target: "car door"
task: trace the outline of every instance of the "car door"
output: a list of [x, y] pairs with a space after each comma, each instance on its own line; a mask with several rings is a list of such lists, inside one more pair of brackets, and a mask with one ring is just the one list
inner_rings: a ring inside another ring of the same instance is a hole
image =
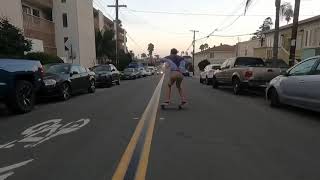
[[81, 76], [79, 67], [76, 65], [71, 65], [70, 72], [71, 87], [73, 92], [78, 92], [81, 88]]
[[233, 68], [232, 70], [235, 60], [236, 59], [231, 58], [233, 59], [229, 59], [228, 63], [227, 63], [224, 75], [224, 81], [229, 84], [233, 83], [232, 82], [232, 77], [234, 70]]
[[311, 94], [310, 96], [310, 91], [312, 91], [310, 85], [310, 80], [313, 79], [312, 71], [314, 70], [315, 66], [318, 61], [318, 59], [314, 58], [312, 58], [301, 63], [292, 68], [288, 73], [288, 75], [280, 84], [281, 89], [285, 99], [289, 104], [302, 106], [307, 104], [308, 100], [310, 100]]
[[317, 62], [315, 64], [314, 68], [309, 76], [305, 76], [303, 80], [304, 81], [303, 84], [305, 91], [301, 91], [302, 94], [299, 95], [303, 96], [305, 93], [304, 104], [312, 109], [319, 110], [320, 110], [320, 58], [317, 58]]
[[225, 61], [221, 66], [221, 70], [216, 73], [215, 75], [218, 81], [219, 82], [223, 82], [224, 80], [224, 78], [225, 74], [224, 76], [226, 68], [229, 61], [229, 59]]
[[82, 90], [84, 90], [88, 89], [88, 88], [90, 84], [90, 76], [86, 69], [87, 68], [85, 68], [82, 66], [78, 65], [78, 67], [80, 71], [80, 77], [81, 75], [80, 82], [80, 86]]

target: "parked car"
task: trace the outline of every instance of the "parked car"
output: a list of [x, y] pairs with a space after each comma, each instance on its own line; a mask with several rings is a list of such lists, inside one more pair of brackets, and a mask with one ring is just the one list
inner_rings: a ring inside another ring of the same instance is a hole
[[156, 67], [152, 66], [148, 66], [147, 69], [149, 69], [151, 72], [153, 76], [156, 72]]
[[221, 66], [221, 70], [216, 71], [212, 79], [212, 84], [213, 88], [218, 88], [219, 85], [232, 85], [234, 94], [239, 94], [243, 89], [250, 88], [257, 88], [261, 87], [265, 88], [268, 82], [281, 73], [280, 68], [272, 68], [266, 67], [264, 62], [261, 58], [249, 57], [238, 57], [236, 58], [231, 58], [226, 60]]
[[146, 77], [147, 75], [146, 69], [142, 67], [139, 67], [138, 70], [139, 71], [141, 76], [139, 77]]
[[53, 64], [45, 65], [44, 85], [40, 91], [40, 97], [58, 97], [62, 100], [66, 100], [70, 99], [71, 95], [78, 92], [87, 91], [90, 93], [95, 93], [95, 72], [89, 71], [85, 68], [79, 65], [61, 63], [63, 64]]
[[133, 79], [137, 79], [139, 75], [139, 72], [134, 68], [129, 68], [125, 69], [123, 73], [124, 75], [124, 79], [131, 79], [129, 80]]
[[286, 104], [299, 107], [308, 109], [320, 112], [320, 56], [316, 56], [308, 59], [296, 65], [283, 74], [273, 79], [268, 86], [266, 93], [266, 98], [270, 101], [270, 105], [276, 107], [280, 106], [282, 104]]
[[221, 67], [221, 65], [219, 64], [210, 64], [205, 67], [204, 71], [200, 73], [200, 83], [203, 83], [208, 85], [212, 83], [212, 79], [214, 75], [214, 73], [215, 71], [220, 69]]
[[115, 66], [111, 64], [106, 64], [108, 65], [99, 65], [92, 68], [91, 68], [92, 70], [95, 74], [96, 85], [98, 86], [100, 85], [110, 87], [114, 84], [119, 85], [120, 85], [120, 81], [121, 77], [120, 73]]
[[148, 69], [146, 69], [146, 75], [148, 76], [152, 76], [153, 75], [152, 70]]
[[140, 68], [134, 68], [137, 73], [136, 76], [136, 78], [142, 78], [142, 76], [143, 78], [142, 73], [139, 69]]
[[4, 59], [0, 59], [0, 101], [5, 103], [10, 110], [15, 113], [25, 113], [29, 112], [34, 108], [35, 100], [35, 96], [39, 89], [43, 83], [43, 69], [41, 63], [38, 61], [22, 60]]

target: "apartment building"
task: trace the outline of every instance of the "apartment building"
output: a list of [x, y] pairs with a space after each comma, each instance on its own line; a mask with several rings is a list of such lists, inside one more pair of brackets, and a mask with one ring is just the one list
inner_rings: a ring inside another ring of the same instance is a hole
[[[95, 9], [93, 10], [94, 16], [94, 27], [95, 31], [101, 31], [110, 30], [114, 30], [115, 28], [115, 22], [114, 22], [105, 16], [100, 10]], [[124, 50], [127, 54], [127, 37], [126, 39], [127, 33], [126, 31], [122, 26], [120, 22], [120, 26], [118, 30], [118, 46], [120, 50]]]
[[89, 67], [95, 64], [95, 44], [92, 0], [81, 1], [77, 0], [1, 0], [0, 12], [0, 16], [5, 17], [15, 26], [23, 30], [25, 37], [32, 41], [32, 51], [39, 52], [44, 52], [57, 55], [67, 62], [80, 64], [84, 66]]
[[205, 61], [206, 60], [210, 62], [212, 64], [221, 64], [227, 59], [235, 56], [236, 54], [236, 46], [232, 46], [224, 44], [220, 44], [220, 46], [215, 46], [211, 48], [204, 50], [194, 54], [195, 62], [195, 73], [199, 74], [200, 72], [198, 65], [201, 61]]

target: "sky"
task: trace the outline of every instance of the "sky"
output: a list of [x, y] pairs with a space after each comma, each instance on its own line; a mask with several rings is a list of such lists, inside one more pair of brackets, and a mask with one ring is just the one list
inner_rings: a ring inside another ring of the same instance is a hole
[[[180, 51], [192, 52], [191, 42], [192, 44], [193, 34], [190, 30], [199, 30], [196, 34], [196, 39], [205, 37], [216, 29], [213, 35], [229, 36], [233, 37], [218, 37], [214, 36], [196, 41], [196, 52], [199, 51], [200, 44], [208, 43], [210, 48], [215, 45], [224, 44], [234, 45], [239, 41], [245, 41], [250, 39], [251, 35], [241, 36], [246, 34], [250, 34], [256, 31], [262, 23], [265, 18], [270, 17], [275, 21], [275, 0], [253, 0], [245, 16], [237, 17], [244, 12], [245, 0], [147, 0], [119, 0], [119, 4], [124, 4], [128, 7], [120, 9], [119, 17], [124, 27], [128, 33], [128, 41], [127, 45], [129, 50], [133, 50], [136, 55], [147, 52], [148, 43], [153, 43], [155, 47], [154, 54], [158, 54], [162, 56], [168, 55], [171, 48], [176, 48]], [[320, 0], [301, 0], [300, 15], [299, 21], [313, 16], [320, 15]], [[115, 18], [115, 9], [106, 6], [115, 3], [115, 0], [94, 0], [94, 7], [98, 8], [109, 18]], [[282, 0], [282, 2], [290, 2], [294, 6], [294, 0]], [[282, 25], [288, 24], [284, 19], [279, 23]], [[170, 13], [183, 13], [181, 14], [167, 14]], [[158, 12], [168, 12], [163, 14]]]

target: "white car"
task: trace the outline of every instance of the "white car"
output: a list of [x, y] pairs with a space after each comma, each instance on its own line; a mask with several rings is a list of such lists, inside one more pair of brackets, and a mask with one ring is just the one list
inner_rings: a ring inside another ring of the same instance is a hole
[[219, 64], [210, 64], [205, 67], [204, 71], [200, 73], [200, 83], [203, 83], [208, 85], [211, 84], [213, 76], [215, 71], [220, 69], [221, 67], [221, 65]]
[[153, 74], [151, 70], [150, 69], [146, 69], [146, 75], [148, 76], [152, 76]]
[[152, 75], [156, 73], [156, 67], [152, 66], [148, 66], [147, 69], [149, 69], [151, 71]]

